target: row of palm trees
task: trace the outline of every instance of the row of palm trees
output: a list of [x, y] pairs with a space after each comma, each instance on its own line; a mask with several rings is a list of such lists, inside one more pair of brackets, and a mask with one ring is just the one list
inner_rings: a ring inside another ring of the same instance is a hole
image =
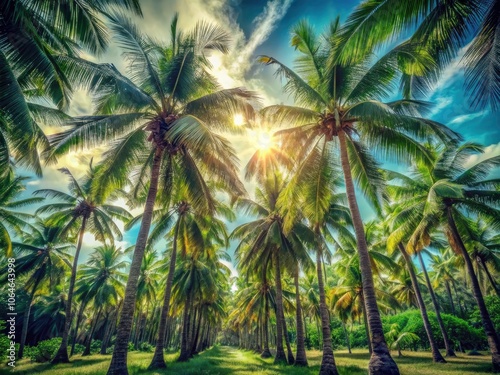
[[[64, 201], [52, 220], [63, 222], [61, 236], [75, 224], [79, 229], [68, 298], [75, 284], [78, 255], [86, 228], [105, 241], [104, 230], [117, 235], [112, 218], [129, 219], [108, 203], [115, 199], [117, 190], [144, 207], [125, 290], [109, 374], [126, 374], [128, 345], [134, 319], [141, 266], [148, 244], [177, 217], [172, 236], [182, 229], [190, 209], [212, 229], [220, 205], [213, 196], [225, 192], [233, 199], [246, 193], [238, 177], [236, 152], [219, 132], [236, 130], [231, 120], [237, 113], [252, 122], [257, 95], [242, 88], [221, 90], [209, 72], [208, 51], [228, 52], [229, 35], [220, 27], [201, 22], [190, 32], [180, 32], [174, 16], [169, 43], [161, 43], [146, 35], [122, 12], [110, 11], [97, 0], [79, 8], [50, 7], [48, 2], [38, 2], [27, 8], [22, 1], [10, 1], [1, 7], [2, 22], [26, 36], [40, 30], [34, 52], [43, 52], [40, 60], [24, 54], [30, 47], [24, 39], [8, 38], [9, 33], [2, 32], [7, 42], [2, 47], [2, 77], [10, 78], [9, 93], [0, 98], [2, 113], [2, 160], [9, 165], [9, 156], [39, 172], [38, 148], [49, 163], [66, 152], [104, 144], [109, 147], [83, 188], [73, 179], [71, 189], [82, 190], [74, 202], [46, 190], [38, 193]], [[370, 259], [369, 247], [356, 196], [355, 182], [379, 215], [388, 210], [386, 180], [375, 157], [431, 167], [441, 159], [435, 154], [444, 153], [445, 166], [454, 165], [448, 154], [468, 155], [479, 147], [465, 145], [465, 152], [459, 153], [460, 136], [445, 126], [423, 117], [429, 104], [413, 98], [426, 92], [440, 72], [474, 32], [475, 36], [466, 53], [469, 83], [474, 103], [496, 105], [498, 79], [488, 77], [484, 64], [494, 64], [497, 0], [472, 2], [450, 7], [443, 13], [444, 4], [424, 1], [361, 3], [342, 25], [337, 18], [321, 37], [304, 21], [292, 30], [292, 44], [299, 53], [296, 72], [269, 55], [261, 57], [260, 62], [277, 67], [276, 73], [286, 81], [285, 90], [293, 96], [295, 106], [277, 105], [264, 108], [260, 113], [273, 123], [288, 126], [276, 134], [282, 150], [274, 160], [283, 163], [284, 171], [256, 176], [263, 181], [274, 180], [275, 192], [267, 207], [268, 216], [262, 225], [265, 235], [244, 227], [233, 236], [249, 235], [240, 245], [242, 264], [250, 263], [246, 252], [262, 257], [262, 275], [272, 263], [276, 281], [278, 362], [285, 356], [281, 341], [285, 326], [279, 294], [281, 269], [287, 261], [286, 253], [296, 260], [305, 259], [306, 248], [315, 247], [324, 355], [320, 373], [336, 373], [325, 293], [322, 267], [331, 238], [327, 228], [346, 236], [346, 223], [352, 223], [362, 284], [363, 298], [372, 351], [370, 373], [396, 374], [400, 372], [390, 355], [382, 327]], [[495, 196], [497, 180], [484, 182], [485, 170], [497, 162], [489, 160], [461, 178], [461, 170], [445, 169], [454, 175], [443, 177], [442, 165], [431, 179], [433, 203], [408, 206], [396, 203], [390, 248], [412, 253], [429, 244], [430, 232], [443, 225], [450, 244], [464, 258], [487, 335], [495, 369], [499, 366], [498, 337], [492, 326], [466, 246], [467, 240], [458, 214], [481, 218], [494, 227], [498, 221]], [[127, 76], [108, 64], [93, 63], [80, 58], [71, 40], [95, 53], [105, 45], [104, 26], [97, 14], [102, 14], [125, 54]], [[95, 97], [95, 115], [69, 118], [62, 110], [72, 84], [88, 89]], [[390, 38], [405, 33], [407, 25], [419, 24], [413, 36], [374, 61], [373, 52]], [[72, 313], [68, 303], [61, 347], [53, 362], [68, 361], [67, 348]], [[188, 357], [191, 327], [190, 307], [186, 307], [180, 357]], [[46, 138], [36, 123], [41, 120], [66, 126], [64, 131]], [[248, 176], [258, 175], [267, 154], [259, 153], [248, 167]], [[347, 205], [338, 206], [338, 175], [343, 174]], [[397, 80], [402, 88], [403, 99], [385, 103], [380, 100], [392, 94]], [[189, 226], [210, 237], [202, 248], [209, 249], [215, 233], [198, 223]], [[44, 97], [59, 105], [59, 109], [45, 108], [35, 102]], [[162, 365], [162, 345], [160, 337], [153, 367]], [[136, 2], [116, 1], [117, 5], [140, 12]], [[165, 298], [161, 324], [168, 312], [170, 298]], [[42, 14], [45, 23], [33, 24], [35, 12]], [[165, 216], [164, 221], [151, 227], [155, 216]], [[81, 18], [94, 23], [89, 29], [85, 25]], [[48, 61], [47, 65], [33, 66], [33, 62]], [[195, 268], [198, 260], [194, 255], [190, 261]], [[43, 13], [46, 8], [61, 15]], [[49, 205], [41, 213], [56, 210]], [[171, 292], [167, 281], [165, 297]], [[277, 189], [285, 180], [288, 186]], [[188, 293], [187, 302], [195, 298]]]

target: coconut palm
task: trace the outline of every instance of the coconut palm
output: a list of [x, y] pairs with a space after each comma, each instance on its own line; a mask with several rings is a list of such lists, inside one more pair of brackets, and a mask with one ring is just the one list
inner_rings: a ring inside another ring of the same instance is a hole
[[57, 58], [58, 54], [77, 55], [83, 50], [95, 54], [103, 52], [109, 41], [106, 25], [100, 16], [112, 6], [132, 10], [137, 14], [141, 14], [138, 0], [114, 0], [110, 2], [95, 0], [73, 2], [70, 6], [65, 1], [33, 1], [13, 0], [0, 3], [0, 76], [3, 83], [3, 89], [0, 94], [0, 177], [4, 177], [3, 172], [8, 170], [9, 157], [13, 156], [18, 164], [28, 167], [41, 175], [41, 167], [38, 159], [37, 146], [47, 147], [48, 143], [39, 125], [41, 112], [53, 119], [63, 115], [59, 111], [41, 106], [34, 97], [46, 98], [60, 109], [67, 109], [71, 98], [73, 76], [64, 71], [64, 67]]
[[[18, 354], [18, 358], [22, 358], [24, 354], [24, 349], [28, 332], [31, 309], [34, 302], [35, 295], [43, 284], [55, 285], [63, 278], [66, 267], [71, 268], [71, 256], [67, 253], [73, 245], [61, 241], [58, 235], [60, 228], [48, 225], [40, 220], [33, 226], [34, 232], [22, 236], [23, 242], [13, 242], [13, 248], [16, 253], [16, 275], [19, 277], [27, 274], [27, 278], [24, 287], [27, 292], [29, 297], [26, 303], [26, 307], [24, 314], [20, 343]], [[6, 271], [1, 274], [7, 275]]]
[[[86, 347], [82, 355], [90, 355], [90, 347], [93, 334], [103, 311], [108, 305], [117, 305], [119, 299], [123, 296], [124, 282], [127, 275], [123, 272], [127, 264], [122, 258], [126, 254], [132, 250], [132, 246], [123, 250], [111, 244], [106, 244], [96, 248], [90, 256], [88, 261], [80, 267], [77, 286], [75, 291], [75, 295], [84, 295], [85, 300], [93, 304], [93, 308], [97, 310], [97, 314], [93, 316], [93, 320], [88, 338]], [[75, 329], [75, 336], [77, 336], [78, 324]]]
[[499, 26], [497, 20], [500, 9], [500, 2], [496, 0], [460, 0], [449, 3], [445, 1], [422, 1], [418, 0], [401, 3], [396, 0], [373, 1], [367, 0], [359, 4], [347, 19], [340, 38], [344, 47], [339, 59], [345, 63], [358, 60], [381, 45], [386, 45], [390, 40], [405, 38], [411, 33], [407, 43], [416, 44], [433, 57], [435, 64], [423, 66], [418, 69], [404, 59], [400, 60], [404, 73], [401, 79], [401, 86], [407, 97], [427, 95], [441, 75], [442, 71], [455, 59], [463, 47], [464, 55], [461, 62], [465, 65], [465, 93], [470, 99], [471, 107], [484, 107], [489, 104], [494, 110], [499, 108], [500, 81], [498, 77], [498, 38]]
[[406, 345], [410, 345], [420, 340], [419, 336], [411, 332], [401, 332], [401, 329], [397, 323], [391, 324], [390, 330], [386, 334], [388, 341], [389, 346], [393, 349], [398, 349], [398, 357], [402, 357], [401, 347]]
[[[215, 133], [213, 129], [226, 129], [232, 126], [233, 114], [238, 113], [250, 116], [250, 108], [246, 101], [255, 95], [243, 89], [229, 89], [216, 91], [218, 86], [206, 71], [209, 63], [204, 54], [208, 51], [227, 52], [229, 37], [221, 28], [200, 21], [192, 32], [182, 33], [177, 27], [177, 16], [171, 21], [171, 43], [162, 44], [145, 35], [123, 14], [113, 14], [108, 16], [111, 27], [128, 63], [129, 78], [122, 75], [110, 64], [95, 64], [74, 58], [65, 58], [68, 69], [84, 70], [81, 83], [96, 94], [96, 115], [76, 118], [69, 130], [51, 138], [57, 144], [48, 158], [55, 157], [69, 149], [95, 145], [114, 139], [115, 143], [105, 156], [96, 190], [100, 194], [105, 194], [109, 186], [120, 187], [128, 183], [130, 174], [136, 178], [135, 186], [140, 190], [147, 184], [148, 192], [125, 293], [124, 302], [119, 321], [117, 337], [109, 374], [127, 373], [126, 366], [127, 348], [131, 330], [136, 296], [137, 281], [149, 231], [160, 178], [164, 189], [168, 192], [172, 179], [185, 179], [194, 196], [201, 200], [206, 187], [205, 178], [208, 172], [213, 180], [235, 194], [243, 193], [244, 189], [237, 176], [235, 153], [226, 140]], [[174, 160], [181, 167], [173, 168]]]
[[[242, 199], [238, 200], [238, 207], [258, 218], [239, 226], [232, 231], [231, 238], [241, 240], [236, 250], [240, 266], [246, 269], [251, 263], [256, 272], [264, 272], [271, 264], [274, 268], [274, 273], [276, 293], [277, 348], [275, 363], [288, 361], [283, 348], [284, 317], [283, 306], [282, 272], [290, 264], [294, 264], [299, 259], [307, 259], [307, 253], [303, 241], [310, 241], [314, 237], [308, 228], [299, 222], [292, 224], [293, 229], [286, 235], [283, 226], [283, 219], [276, 204], [280, 193], [285, 185], [283, 177], [277, 172], [266, 177], [261, 176], [259, 186], [256, 190], [256, 200]], [[293, 363], [291, 350], [288, 350], [289, 364]]]
[[[360, 58], [345, 65], [339, 61], [346, 42], [341, 40], [340, 23], [338, 19], [330, 25], [324, 38], [317, 37], [306, 22], [299, 23], [293, 31], [292, 44], [299, 52], [296, 72], [270, 56], [264, 56], [259, 60], [268, 65], [277, 66], [276, 74], [286, 80], [285, 91], [292, 95], [297, 106], [276, 105], [269, 107], [263, 112], [275, 122], [291, 124], [291, 128], [277, 132], [283, 148], [298, 156], [301, 162], [309, 160], [313, 171], [322, 170], [322, 160], [329, 160], [332, 165], [341, 165], [358, 247], [368, 321], [372, 338], [373, 353], [370, 362], [370, 373], [399, 374], [397, 366], [391, 357], [385, 341], [379, 312], [377, 307], [364, 229], [355, 193], [353, 179], [357, 180], [360, 188], [376, 210], [380, 212], [383, 193], [383, 179], [378, 170], [378, 164], [368, 150], [372, 150], [386, 157], [401, 161], [416, 160], [429, 161], [428, 152], [417, 140], [436, 137], [445, 142], [458, 136], [443, 125], [418, 117], [425, 103], [409, 100], [400, 100], [384, 104], [380, 99], [391, 94], [394, 80], [398, 75], [397, 59], [407, 59], [407, 63], [417, 67], [432, 63], [429, 55], [419, 50], [413, 45], [406, 43], [396, 46], [377, 61], [371, 61], [371, 54], [364, 55]], [[340, 152], [333, 152], [338, 145]]]
[[402, 185], [397, 198], [404, 201], [393, 218], [397, 228], [389, 238], [388, 247], [394, 247], [411, 233], [407, 246], [410, 252], [417, 251], [430, 244], [432, 230], [443, 224], [449, 243], [453, 250], [463, 258], [471, 283], [473, 293], [479, 308], [492, 356], [494, 370], [500, 370], [500, 342], [490, 318], [470, 255], [465, 244], [471, 237], [468, 230], [467, 214], [474, 214], [484, 218], [492, 229], [496, 229], [500, 224], [500, 212], [498, 208], [498, 179], [485, 179], [490, 170], [500, 164], [500, 157], [496, 156], [480, 161], [468, 168], [465, 163], [470, 156], [484, 151], [480, 144], [466, 143], [459, 146], [451, 147], [435, 152], [434, 160], [431, 166], [419, 164], [412, 177], [391, 172], [391, 178], [400, 181]]
[[96, 197], [91, 190], [91, 186], [97, 172], [91, 165], [87, 175], [80, 183], [67, 168], [59, 169], [69, 180], [68, 188], [69, 193], [51, 189], [40, 189], [33, 193], [48, 198], [58, 199], [61, 203], [50, 203], [37, 209], [37, 214], [50, 214], [46, 221], [50, 224], [54, 224], [61, 228], [58, 236], [62, 238], [77, 231], [77, 243], [72, 267], [67, 299], [65, 317], [65, 323], [61, 345], [52, 362], [54, 364], [63, 362], [68, 363], [69, 359], [67, 350], [69, 333], [72, 317], [72, 304], [76, 278], [79, 255], [83, 244], [83, 237], [86, 232], [91, 232], [97, 240], [113, 242], [115, 237], [121, 240], [121, 232], [114, 220], [128, 221], [131, 217], [127, 210], [119, 206], [113, 205]]
[[12, 179], [0, 179], [0, 247], [5, 250], [5, 255], [8, 257], [12, 256], [12, 236], [22, 236], [25, 231], [33, 227], [28, 222], [35, 216], [25, 213], [16, 210], [27, 205], [43, 202], [43, 198], [39, 197], [34, 197], [19, 199], [19, 196], [25, 189], [23, 182], [27, 180], [27, 177], [16, 177]]
[[180, 243], [181, 254], [184, 256], [189, 249], [186, 248], [191, 247], [190, 251], [202, 251], [204, 244], [202, 233], [206, 231], [211, 240], [215, 240], [222, 241], [225, 246], [226, 242], [221, 238], [226, 237], [224, 224], [218, 219], [208, 219], [199, 214], [196, 210], [203, 212], [203, 207], [212, 203], [215, 199], [209, 191], [205, 192], [206, 196], [203, 200], [203, 206], [193, 206], [188, 202], [193, 201], [200, 203], [199, 200], [190, 199], [187, 188], [179, 183], [177, 190], [170, 199], [176, 203], [171, 208], [161, 209], [158, 210], [156, 223], [155, 227], [149, 237], [149, 242], [152, 244], [160, 238], [171, 229], [174, 231], [172, 238], [168, 272], [165, 286], [163, 304], [160, 317], [157, 341], [156, 342], [155, 354], [149, 367], [151, 369], [166, 367], [164, 356], [164, 343], [167, 326], [167, 317], [170, 310], [170, 300], [177, 256], [177, 249]]

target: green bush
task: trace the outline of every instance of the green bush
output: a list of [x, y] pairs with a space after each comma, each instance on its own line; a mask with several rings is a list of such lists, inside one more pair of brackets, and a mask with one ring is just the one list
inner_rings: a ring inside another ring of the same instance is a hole
[[147, 342], [142, 342], [139, 347], [139, 351], [144, 352], [153, 352], [154, 348], [151, 344]]
[[31, 361], [43, 363], [48, 361], [54, 356], [60, 345], [62, 340], [59, 336], [58, 337], [43, 341], [40, 341], [37, 346], [31, 347], [26, 347], [26, 356], [30, 358]]
[[[486, 296], [485, 299], [486, 306], [494, 326], [497, 332], [500, 332], [500, 297], [496, 296]], [[474, 309], [471, 315], [471, 322], [478, 328], [482, 328], [482, 320], [477, 305], [475, 305]]]
[[[0, 360], [3, 361], [7, 356], [7, 352], [10, 346], [10, 341], [6, 334], [1, 334], [0, 337]], [[0, 320], [0, 332], [4, 331], [6, 327], [6, 323], [4, 320]]]
[[75, 344], [75, 346], [74, 353], [76, 354], [80, 354], [84, 352], [85, 346], [81, 344]]
[[102, 341], [100, 340], [93, 340], [90, 348], [91, 354], [96, 354], [100, 353], [101, 345], [102, 345]]
[[[451, 342], [457, 348], [460, 341], [464, 349], [481, 349], [485, 348], [487, 343], [484, 334], [481, 329], [475, 328], [464, 320], [451, 315], [442, 313], [441, 316]], [[429, 342], [427, 336], [419, 310], [409, 310], [405, 312], [391, 316], [384, 317], [383, 321], [384, 325], [384, 332], [390, 331], [390, 325], [397, 323], [402, 332], [410, 332], [415, 334], [420, 337], [420, 341], [417, 342], [414, 349], [422, 348], [426, 349], [429, 348]], [[432, 332], [438, 346], [443, 348], [444, 344], [437, 320], [434, 312], [428, 312]]]
[[133, 343], [134, 342], [129, 342], [128, 345], [128, 349], [129, 353], [131, 351], [135, 351], [135, 347]]

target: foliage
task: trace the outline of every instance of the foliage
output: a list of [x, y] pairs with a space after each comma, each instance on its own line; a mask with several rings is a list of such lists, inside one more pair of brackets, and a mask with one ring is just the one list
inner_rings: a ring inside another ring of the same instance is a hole
[[[485, 299], [486, 306], [491, 317], [493, 323], [497, 332], [500, 332], [500, 297], [494, 296], [486, 296]], [[476, 305], [470, 317], [471, 322], [474, 327], [481, 328], [481, 317], [478, 309]]]
[[[467, 321], [448, 314], [441, 313], [444, 324], [447, 331], [453, 344], [457, 347], [460, 341], [465, 350], [475, 348], [480, 349], [484, 349], [487, 345], [485, 336], [481, 329], [472, 327]], [[410, 332], [416, 334], [421, 339], [416, 343], [415, 348], [429, 348], [429, 342], [423, 324], [420, 312], [417, 310], [410, 310], [392, 316], [388, 316], [383, 319], [385, 331], [389, 331], [392, 324], [398, 324], [401, 332]], [[429, 318], [431, 325], [432, 332], [436, 340], [439, 347], [444, 347], [444, 343], [441, 336], [435, 313], [433, 312], [428, 312]]]
[[61, 344], [62, 339], [58, 337], [47, 340], [41, 341], [36, 346], [26, 347], [26, 356], [30, 358], [31, 361], [42, 363], [50, 360], [58, 349]]

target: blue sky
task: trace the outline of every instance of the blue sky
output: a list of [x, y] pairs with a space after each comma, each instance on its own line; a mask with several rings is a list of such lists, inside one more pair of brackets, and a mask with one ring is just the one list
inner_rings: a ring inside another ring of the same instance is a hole
[[[343, 21], [352, 9], [357, 5], [358, 1], [259, 0], [255, 1], [219, 0], [143, 0], [142, 5], [145, 18], [138, 20], [140, 29], [159, 39], [168, 39], [171, 16], [178, 11], [180, 15], [180, 27], [191, 28], [200, 19], [218, 23], [229, 31], [233, 37], [234, 47], [228, 56], [213, 56], [214, 72], [223, 87], [245, 86], [262, 94], [264, 104], [273, 104], [290, 100], [281, 93], [281, 82], [274, 78], [272, 68], [259, 65], [256, 61], [257, 56], [261, 54], [270, 55], [291, 66], [295, 54], [289, 43], [291, 27], [298, 21], [305, 18], [320, 32], [339, 14]], [[427, 100], [436, 103], [431, 118], [449, 126], [463, 135], [465, 139], [481, 143], [487, 147], [485, 157], [500, 154], [500, 127], [498, 123], [498, 113], [493, 113], [489, 110], [475, 110], [468, 105], [463, 86], [463, 71], [459, 55], [454, 63], [449, 66]], [[238, 152], [243, 167], [257, 146], [255, 139], [259, 134], [255, 132], [238, 136], [232, 136], [231, 140]], [[74, 153], [61, 159], [58, 166], [67, 166], [79, 176], [85, 171], [85, 161], [92, 156], [98, 156], [102, 151], [89, 150], [82, 153]], [[56, 170], [56, 165], [46, 169], [44, 178], [39, 180], [33, 179], [28, 186], [28, 193], [41, 187], [63, 188], [63, 178]], [[86, 92], [76, 92], [70, 114], [77, 115], [90, 114], [92, 110], [91, 100]], [[116, 45], [112, 44], [108, 52], [99, 58], [86, 56], [94, 61], [111, 62], [124, 72], [125, 65]], [[125, 234], [123, 245], [134, 243], [137, 232], [137, 227]], [[98, 244], [87, 235], [83, 259], [87, 256], [84, 255]], [[364, 204], [361, 209], [366, 219], [373, 216], [370, 209]], [[248, 184], [249, 191], [253, 190], [253, 184]], [[239, 218], [237, 223], [241, 223], [244, 218]]]

